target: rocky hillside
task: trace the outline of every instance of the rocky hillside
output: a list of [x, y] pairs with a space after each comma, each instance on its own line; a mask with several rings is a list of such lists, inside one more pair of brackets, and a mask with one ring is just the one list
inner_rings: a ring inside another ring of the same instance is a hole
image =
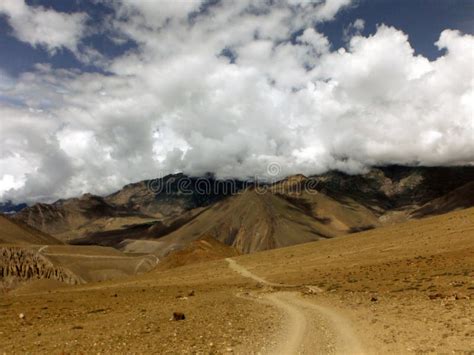
[[303, 210], [272, 193], [261, 194], [250, 188], [244, 192], [217, 203], [177, 230], [161, 238], [159, 242], [163, 243], [160, 252], [165, 253], [169, 250], [180, 248], [191, 241], [198, 239], [203, 235], [209, 235], [222, 242], [235, 248], [242, 253], [247, 253], [275, 248], [333, 237], [339, 233], [326, 225], [325, 221], [320, 221], [307, 215]]
[[210, 176], [203, 178], [189, 178], [182, 174], [170, 175], [162, 179], [145, 181], [129, 185], [106, 197], [87, 195], [78, 198], [58, 201], [51, 205], [39, 204], [27, 208], [15, 215], [17, 219], [74, 244], [113, 246], [122, 250], [140, 252], [154, 252], [163, 255], [170, 251], [181, 248], [205, 235], [210, 236], [244, 253], [281, 247], [360, 231], [413, 218], [418, 218], [472, 206], [471, 192], [474, 179], [474, 167], [411, 167], [391, 166], [374, 168], [363, 174], [351, 175], [335, 171], [320, 175], [307, 177], [300, 175], [293, 176], [274, 184], [249, 187], [240, 181], [217, 182]]
[[55, 235], [59, 235], [63, 233], [73, 231], [85, 225], [90, 224], [99, 219], [124, 218], [143, 215], [133, 210], [111, 204], [105, 198], [89, 194], [86, 194], [80, 197], [57, 201], [52, 204], [39, 203], [25, 209], [14, 215], [14, 218], [43, 231], [43, 232]]
[[148, 180], [127, 185], [120, 190], [106, 197], [106, 201], [116, 206], [120, 206], [128, 210], [139, 211], [144, 214], [156, 217], [167, 217], [180, 215], [184, 212], [197, 208], [207, 206], [239, 191], [244, 186], [243, 182], [236, 180], [228, 181], [228, 185], [224, 181], [218, 182], [210, 175], [199, 178], [195, 177], [189, 177], [183, 174], [173, 174], [160, 179]]
[[474, 206], [474, 180], [440, 197], [433, 199], [414, 211], [413, 211], [411, 215], [416, 218], [421, 218], [430, 215], [434, 215], [443, 214], [458, 209], [468, 208]]
[[409, 208], [416, 208], [434, 199], [442, 196], [466, 184], [474, 181], [474, 167], [416, 167], [391, 166], [374, 168], [365, 174], [357, 175], [350, 175], [339, 172], [334, 172], [312, 177], [318, 190], [334, 198], [345, 197], [350, 197], [372, 209], [382, 213], [387, 210]]
[[29, 281], [33, 279], [50, 279], [55, 280], [69, 284], [75, 284], [80, 283], [80, 279], [70, 271], [61, 266], [56, 265], [36, 251], [32, 249], [19, 247], [0, 247], [0, 282], [5, 282], [12, 279], [22, 281]]

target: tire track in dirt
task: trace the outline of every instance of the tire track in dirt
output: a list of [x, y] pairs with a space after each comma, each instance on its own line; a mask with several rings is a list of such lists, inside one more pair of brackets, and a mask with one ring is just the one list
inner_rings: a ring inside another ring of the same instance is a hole
[[[352, 329], [349, 321], [335, 310], [326, 306], [316, 304], [303, 299], [295, 292], [280, 292], [267, 293], [263, 297], [249, 294], [248, 298], [275, 306], [284, 314], [285, 320], [282, 331], [278, 337], [276, 345], [271, 349], [270, 354], [280, 354], [284, 355], [297, 354], [331, 353], [338, 354], [361, 354], [365, 353], [359, 340]], [[233, 259], [227, 258], [229, 268], [244, 277], [252, 279], [267, 286], [293, 288], [297, 286], [269, 282], [263, 278], [254, 274]]]

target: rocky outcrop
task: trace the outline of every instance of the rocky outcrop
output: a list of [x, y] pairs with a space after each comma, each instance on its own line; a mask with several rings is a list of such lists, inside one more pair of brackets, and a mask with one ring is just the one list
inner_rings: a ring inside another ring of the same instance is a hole
[[19, 247], [0, 247], [0, 281], [3, 279], [12, 278], [24, 281], [35, 279], [51, 279], [70, 284], [77, 284], [82, 282], [78, 277], [68, 270], [62, 267], [55, 265], [43, 256], [31, 249]]

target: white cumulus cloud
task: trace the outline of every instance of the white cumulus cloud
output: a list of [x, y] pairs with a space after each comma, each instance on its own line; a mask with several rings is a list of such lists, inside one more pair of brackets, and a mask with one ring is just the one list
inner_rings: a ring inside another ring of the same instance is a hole
[[35, 46], [43, 46], [48, 50], [53, 52], [63, 47], [67, 48], [74, 52], [76, 49], [85, 29], [85, 23], [88, 17], [83, 13], [72, 13], [74, 14], [61, 13], [39, 6], [36, 7], [27, 5], [24, 0], [2, 0], [0, 3], [0, 14], [6, 15], [9, 23], [13, 29], [13, 35], [20, 40]]
[[117, 34], [135, 40], [138, 47], [111, 61], [107, 68], [109, 75], [56, 69], [44, 64], [14, 80], [10, 78], [0, 85], [0, 106], [2, 150], [0, 156], [0, 180], [5, 182], [3, 198], [32, 201], [77, 195], [82, 192], [107, 193], [127, 183], [178, 171], [196, 175], [211, 172], [223, 177], [267, 176], [267, 163], [276, 162], [282, 166], [281, 176], [295, 173], [313, 174], [336, 168], [354, 173], [372, 164], [416, 164], [437, 165], [472, 164], [474, 155], [473, 103], [474, 99], [474, 37], [451, 30], [443, 30], [436, 44], [441, 54], [435, 61], [416, 54], [404, 31], [381, 24], [372, 35], [353, 33], [345, 48], [334, 48], [327, 37], [318, 30], [318, 23], [333, 18], [338, 11], [350, 5], [348, 1], [275, 3], [272, 7], [264, 2], [222, 2], [204, 9], [195, 4], [176, 9], [145, 1], [123, 1], [114, 3], [116, 15], [109, 24]]

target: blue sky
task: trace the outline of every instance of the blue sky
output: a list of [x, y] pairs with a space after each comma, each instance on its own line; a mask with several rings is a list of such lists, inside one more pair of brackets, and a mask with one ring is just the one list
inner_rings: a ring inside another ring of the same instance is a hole
[[[402, 30], [409, 35], [411, 44], [417, 52], [431, 59], [436, 58], [440, 53], [434, 44], [442, 30], [449, 28], [456, 29], [469, 34], [474, 34], [474, 2], [469, 0], [357, 0], [349, 8], [340, 12], [333, 21], [321, 24], [317, 27], [328, 36], [335, 47], [345, 46], [343, 35], [344, 28], [354, 21], [359, 18], [366, 22], [364, 34], [374, 33], [378, 24], [387, 24]], [[0, 68], [12, 75], [16, 75], [24, 71], [30, 70], [35, 63], [51, 63], [54, 67], [63, 68], [69, 68], [76, 67], [86, 71], [102, 70], [91, 65], [86, 65], [77, 60], [73, 53], [65, 48], [52, 56], [45, 48], [35, 47], [17, 40], [12, 34], [12, 29], [5, 16], [0, 16]], [[108, 6], [96, 1], [79, 0], [71, 1], [45, 0], [28, 0], [29, 5], [49, 7], [61, 12], [85, 12], [90, 16], [89, 21], [94, 24], [100, 24], [105, 17], [113, 14], [113, 9]], [[98, 50], [105, 55], [112, 58], [123, 53], [136, 45], [132, 40], [119, 46], [109, 39], [106, 33], [96, 33], [86, 37], [84, 41]]]
[[[90, 65], [86, 65], [77, 59], [75, 55], [68, 49], [62, 49], [53, 55], [43, 47], [38, 46], [34, 47], [27, 43], [17, 40], [12, 33], [13, 29], [9, 24], [6, 15], [0, 17], [0, 67], [11, 75], [16, 75], [21, 72], [31, 70], [34, 64], [39, 63], [51, 63], [54, 67], [63, 68], [79, 68], [86, 71], [96, 71], [101, 69]], [[85, 12], [89, 17], [88, 22], [92, 25], [98, 25], [103, 21], [105, 17], [113, 14], [113, 9], [108, 6], [99, 3], [95, 1], [71, 1], [35, 0], [26, 2], [33, 6], [41, 6], [53, 9], [59, 12], [69, 13], [78, 12]], [[101, 33], [100, 29], [95, 28], [93, 32], [83, 39], [84, 43], [92, 46], [107, 56], [114, 57], [122, 54], [129, 49], [135, 47], [133, 41], [118, 45], [109, 39], [106, 33]]]
[[[220, 177], [255, 178], [279, 178], [298, 173], [309, 175], [335, 169], [357, 174], [370, 166], [383, 164], [456, 165], [474, 164], [474, 2], [466, 0], [295, 0], [185, 1], [122, 0], [106, 1], [0, 0], [0, 200], [10, 199], [22, 202], [48, 201], [86, 193], [107, 194], [128, 183], [180, 171], [195, 176], [211, 172]], [[268, 166], [280, 166], [277, 176], [271, 175]]]

